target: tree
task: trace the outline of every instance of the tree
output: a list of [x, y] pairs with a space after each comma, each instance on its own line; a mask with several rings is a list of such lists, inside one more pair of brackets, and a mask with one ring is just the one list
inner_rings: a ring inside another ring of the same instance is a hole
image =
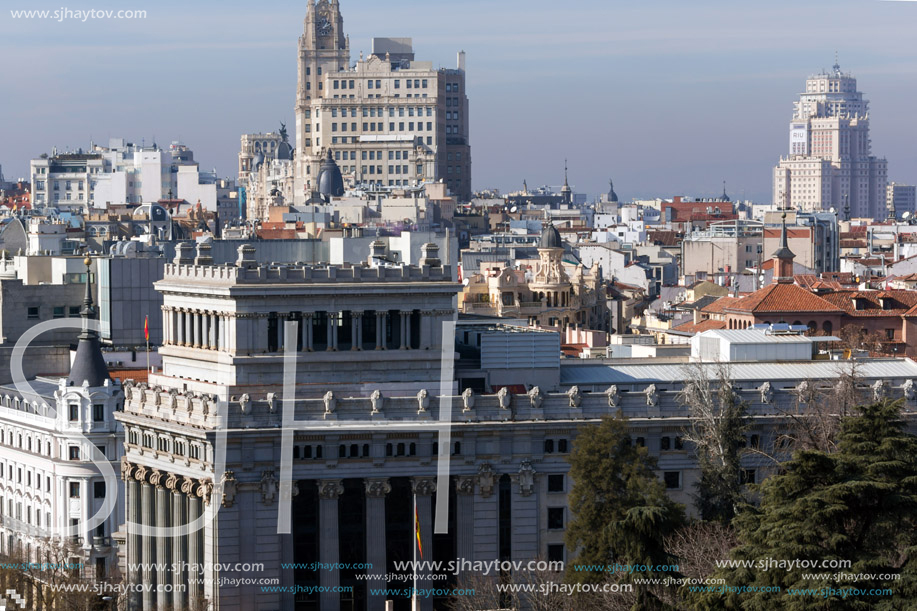
[[[599, 425], [584, 427], [578, 435], [569, 458], [573, 483], [569, 501], [573, 517], [567, 527], [566, 540], [568, 549], [576, 551], [576, 559], [567, 566], [567, 580], [575, 582], [600, 583], [608, 577], [603, 567], [609, 565], [671, 565], [674, 561], [664, 548], [663, 539], [684, 522], [684, 507], [668, 499], [663, 485], [654, 472], [655, 460], [648, 455], [646, 448], [634, 445], [628, 433], [626, 421], [620, 413], [615, 417], [605, 417]], [[667, 607], [647, 585], [634, 584], [636, 600], [631, 609], [662, 609]], [[650, 570], [621, 574], [620, 580], [660, 576]]]
[[[759, 509], [748, 507], [734, 520], [740, 542], [731, 557], [751, 564], [741, 568], [724, 569], [718, 573], [730, 586], [777, 587], [780, 591], [699, 595], [695, 602], [695, 609], [741, 609], [752, 611], [779, 609], [840, 611], [874, 609], [883, 610], [915, 608], [917, 600], [917, 436], [905, 433], [900, 403], [883, 401], [859, 408], [860, 413], [843, 419], [835, 453], [818, 450], [800, 450], [784, 467], [784, 472], [768, 479], [761, 485], [762, 501]], [[850, 568], [774, 567], [774, 560], [837, 561], [851, 561]], [[892, 588], [894, 596], [866, 594], [872, 589]], [[835, 594], [854, 587], [861, 592], [856, 597]], [[794, 594], [791, 589], [815, 589], [819, 594]], [[872, 578], [845, 579], [842, 574], [868, 575]], [[900, 573], [900, 581], [878, 577]], [[814, 580], [812, 573], [824, 574], [828, 577]]]
[[696, 485], [695, 504], [703, 520], [717, 520], [725, 524], [733, 518], [738, 506], [743, 502], [740, 458], [744, 441], [743, 433], [747, 428], [747, 403], [741, 400], [733, 387], [728, 366], [724, 364], [717, 364], [716, 385], [712, 384], [705, 365], [698, 363], [684, 369], [686, 381], [679, 395], [679, 401], [689, 409], [691, 420], [691, 428], [685, 432], [685, 439], [694, 445], [701, 476]]

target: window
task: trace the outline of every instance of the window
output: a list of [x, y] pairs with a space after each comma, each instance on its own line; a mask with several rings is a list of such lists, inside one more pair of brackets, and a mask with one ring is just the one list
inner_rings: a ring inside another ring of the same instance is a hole
[[78, 446], [69, 446], [68, 450], [69, 460], [73, 460], [76, 461], [80, 460], [80, 451]]
[[561, 474], [548, 474], [548, 492], [564, 492], [565, 486], [565, 475]]
[[27, 319], [37, 319], [40, 317], [39, 312], [39, 307], [34, 306], [32, 307], [28, 307], [27, 312]]
[[69, 482], [69, 498], [80, 498], [80, 486], [79, 482]]
[[665, 487], [668, 489], [677, 489], [681, 487], [680, 476], [680, 471], [668, 471], [664, 473], [664, 477]]
[[107, 458], [107, 455], [105, 445], [98, 444], [96, 447], [100, 453], [103, 458]]
[[564, 507], [555, 507], [547, 509], [547, 518], [548, 522], [547, 527], [550, 530], [559, 530], [564, 528]]
[[554, 441], [551, 439], [546, 439], [544, 442], [544, 453], [549, 454], [554, 452]]
[[559, 453], [567, 453], [568, 451], [568, 441], [565, 439], [560, 439], [557, 443], [557, 448]]
[[93, 422], [104, 422], [104, 404], [93, 404]]
[[564, 562], [564, 544], [551, 544], [547, 546], [547, 560], [550, 562]]
[[63, 318], [65, 315], [65, 307], [63, 306], [55, 306], [53, 309], [53, 318]]
[[671, 449], [671, 438], [666, 436], [660, 438], [660, 450], [666, 451]]
[[79, 404], [69, 404], [69, 421], [74, 422], [79, 420]]
[[93, 487], [93, 496], [97, 499], [105, 497], [106, 492], [105, 481], [101, 482], [94, 482]]

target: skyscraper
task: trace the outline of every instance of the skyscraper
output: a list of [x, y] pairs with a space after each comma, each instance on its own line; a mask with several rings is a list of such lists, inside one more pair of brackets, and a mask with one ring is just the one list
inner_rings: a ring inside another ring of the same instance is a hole
[[855, 217], [884, 218], [887, 175], [887, 161], [872, 155], [869, 136], [868, 105], [853, 76], [842, 71], [836, 62], [831, 71], [807, 78], [805, 90], [795, 104], [789, 132], [789, 155], [781, 158], [774, 172], [774, 202], [782, 206], [813, 210], [834, 208], [839, 211], [849, 206], [849, 213]]
[[310, 0], [298, 49], [298, 83], [296, 107], [296, 152], [294, 178], [295, 201], [301, 202], [318, 188], [320, 168], [329, 148], [342, 173], [345, 185], [369, 184], [386, 187], [413, 187], [425, 182], [444, 181], [452, 193], [462, 199], [470, 198], [470, 157], [467, 95], [465, 91], [464, 52], [459, 52], [456, 69], [434, 68], [432, 62], [415, 60], [411, 38], [374, 38], [370, 54], [351, 65], [349, 38], [345, 36], [338, 0]]

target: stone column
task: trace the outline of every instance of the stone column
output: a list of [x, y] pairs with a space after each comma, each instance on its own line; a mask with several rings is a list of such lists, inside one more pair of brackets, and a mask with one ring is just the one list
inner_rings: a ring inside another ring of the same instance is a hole
[[313, 351], [313, 336], [312, 338], [313, 313], [309, 312], [303, 314], [302, 327], [301, 332], [303, 335], [303, 350], [307, 352]]
[[179, 314], [180, 342], [181, 347], [190, 345], [190, 317], [189, 313], [186, 309], [182, 309]]
[[537, 498], [534, 493], [535, 487], [535, 470], [528, 461], [523, 461], [518, 472], [511, 475], [512, 485], [512, 523], [511, 554], [512, 560], [522, 560], [534, 558], [539, 555], [540, 547], [538, 539], [538, 524]]
[[385, 350], [385, 330], [386, 312], [377, 311], [375, 314], [377, 319], [376, 324], [376, 350]]
[[[179, 570], [173, 570], [172, 576], [173, 592], [173, 604], [177, 610], [187, 606], [188, 593], [185, 588], [187, 571], [182, 569], [183, 564], [187, 562], [187, 538], [184, 534], [173, 537], [172, 544], [172, 565]], [[177, 527], [186, 525], [186, 498], [181, 492], [182, 479], [170, 474], [166, 483], [171, 492], [172, 526]]]
[[432, 342], [434, 334], [434, 318], [435, 312], [430, 310], [421, 311], [420, 328], [420, 349], [428, 349], [432, 347]]
[[351, 323], [352, 331], [351, 329], [352, 345], [351, 350], [361, 350], [362, 338], [362, 323], [363, 311], [351, 311]]
[[[128, 521], [138, 525], [133, 528], [128, 527], [127, 554], [128, 565], [127, 569], [128, 581], [132, 583], [141, 583], [141, 572], [139, 565], [143, 562], [142, 551], [142, 536], [140, 528], [141, 518], [140, 482], [133, 475], [136, 467], [128, 464], [125, 470], [124, 478], [127, 482], [126, 488], [127, 494]], [[142, 603], [140, 592], [132, 591], [129, 597], [129, 609], [140, 609]]]
[[201, 326], [200, 317], [199, 313], [195, 309], [190, 315], [192, 319], [192, 333], [191, 344], [193, 348], [200, 348], [200, 336]]
[[[187, 556], [189, 585], [188, 589], [189, 605], [192, 609], [201, 603], [203, 589], [198, 580], [203, 576], [201, 569], [203, 553], [200, 542], [201, 541], [200, 532], [191, 528], [187, 536]], [[201, 516], [201, 500], [197, 495], [198, 484], [187, 479], [181, 490], [186, 493], [188, 524], [192, 523]]]
[[475, 476], [458, 476], [455, 481], [456, 495], [455, 519], [457, 532], [456, 539], [456, 557], [459, 561], [463, 559], [474, 562], [474, 508]]
[[[334, 564], [339, 562], [338, 513], [338, 499], [344, 490], [341, 479], [333, 480], [319, 480], [317, 484], [319, 489], [319, 561], [325, 564]], [[325, 611], [340, 611], [340, 593], [331, 591], [340, 585], [340, 575], [338, 570], [321, 570], [319, 577], [319, 584], [327, 590], [320, 593], [320, 610]]]
[[400, 311], [400, 349], [405, 350], [409, 348], [409, 335], [410, 312], [406, 311]]
[[[421, 543], [424, 561], [429, 561], [433, 559], [432, 539], [432, 515], [431, 506], [432, 496], [436, 488], [435, 479], [430, 477], [415, 477], [411, 479], [412, 491], [415, 497], [417, 513], [419, 517]], [[429, 573], [418, 572], [416, 583], [419, 590], [431, 589], [433, 583]], [[420, 611], [433, 611], [433, 601], [432, 597], [419, 598]], [[412, 543], [416, 546], [416, 537], [412, 537]], [[419, 551], [416, 559], [421, 560]]]
[[284, 349], [285, 344], [284, 337], [284, 330], [285, 322], [288, 318], [288, 315], [284, 314], [278, 314], [277, 320], [276, 335], [276, 343], [278, 347], [278, 351], [282, 353]]
[[[141, 483], [141, 515], [143, 527], [142, 542], [142, 583], [147, 584], [153, 584], [155, 579], [153, 572], [152, 564], [158, 561], [155, 556], [154, 541], [151, 532], [151, 527], [155, 525], [155, 514], [153, 486], [146, 479], [146, 470], [140, 469], [143, 473]], [[144, 610], [152, 609], [156, 600], [155, 593], [152, 589], [145, 589], [142, 595], [143, 606]]]
[[327, 350], [332, 351], [336, 350], [337, 339], [336, 334], [337, 325], [335, 323], [335, 312], [328, 311], [326, 314], [327, 328]]
[[[385, 575], [387, 563], [385, 525], [385, 497], [392, 489], [388, 478], [369, 478], [364, 480], [366, 501], [366, 562], [372, 566], [366, 572], [370, 575]], [[372, 589], [383, 589], [387, 586], [384, 578], [368, 580], [368, 609], [380, 609], [384, 607], [385, 595], [372, 595]]]
[[201, 333], [200, 332], [201, 338], [200, 345], [204, 350], [209, 348], [208, 342], [210, 333], [209, 320], [209, 315], [205, 312], [201, 312], [199, 315], [200, 319]]
[[[158, 471], [154, 471], [150, 479], [155, 488], [156, 520], [157, 527], [170, 526], [171, 513], [169, 503], [171, 495], [165, 487], [165, 475]], [[171, 611], [172, 607], [171, 594], [162, 590], [164, 585], [171, 582], [170, 570], [160, 568], [155, 573], [155, 582], [160, 589], [157, 595], [157, 610], [162, 611]], [[169, 563], [172, 556], [171, 549], [171, 537], [159, 536], [156, 539], [156, 557], [159, 564]]]

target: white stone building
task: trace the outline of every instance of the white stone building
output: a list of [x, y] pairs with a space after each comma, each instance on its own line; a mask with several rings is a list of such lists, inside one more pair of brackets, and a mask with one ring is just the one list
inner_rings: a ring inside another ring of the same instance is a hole
[[318, 191], [321, 165], [330, 149], [347, 185], [369, 184], [395, 187], [416, 186], [424, 182], [443, 181], [454, 195], [467, 202], [471, 193], [471, 164], [469, 140], [469, 114], [465, 83], [464, 52], [459, 53], [456, 69], [434, 69], [432, 62], [415, 60], [410, 38], [374, 38], [373, 53], [351, 65], [349, 39], [344, 33], [338, 0], [309, 0], [303, 35], [299, 38], [297, 98], [296, 102], [295, 187], [296, 204], [306, 200], [313, 191]]
[[838, 211], [846, 210], [849, 217], [885, 218], [887, 161], [872, 155], [869, 134], [868, 103], [857, 89], [856, 78], [842, 71], [836, 62], [831, 71], [807, 78], [805, 91], [795, 103], [789, 133], [789, 155], [781, 159], [774, 171], [773, 196], [776, 204], [810, 211], [834, 209]]

